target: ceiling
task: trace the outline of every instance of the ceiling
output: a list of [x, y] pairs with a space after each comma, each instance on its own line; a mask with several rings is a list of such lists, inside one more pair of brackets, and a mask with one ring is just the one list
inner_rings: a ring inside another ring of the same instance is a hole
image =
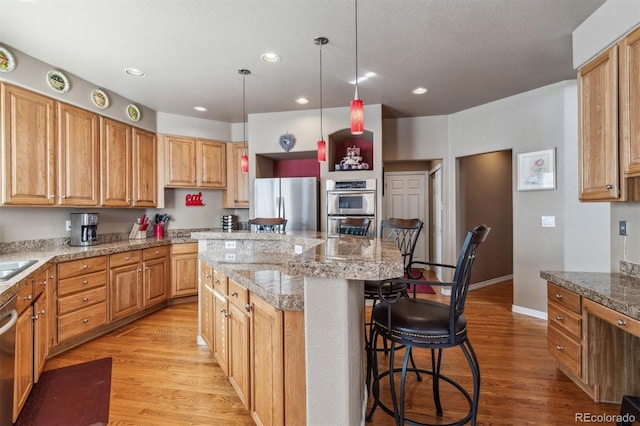
[[[252, 72], [246, 78], [246, 113], [256, 113], [316, 109], [320, 106], [319, 48], [313, 38], [324, 35], [330, 42], [322, 48], [323, 108], [348, 106], [354, 95], [355, 62], [355, 0], [2, 0], [0, 43], [34, 57], [156, 111], [233, 123], [243, 121], [242, 78], [238, 70], [245, 67]], [[572, 67], [571, 34], [605, 0], [359, 0], [358, 5], [358, 73], [373, 72], [377, 75], [359, 83], [359, 95], [366, 104], [382, 104], [385, 118], [449, 114], [576, 76]], [[259, 55], [273, 51], [283, 58], [278, 64], [262, 63]], [[144, 70], [146, 77], [131, 77], [122, 71], [128, 66]], [[410, 91], [419, 86], [429, 89], [426, 94], [415, 96]], [[310, 100], [306, 106], [293, 101], [302, 96]], [[207, 112], [193, 111], [194, 106], [206, 106]]]

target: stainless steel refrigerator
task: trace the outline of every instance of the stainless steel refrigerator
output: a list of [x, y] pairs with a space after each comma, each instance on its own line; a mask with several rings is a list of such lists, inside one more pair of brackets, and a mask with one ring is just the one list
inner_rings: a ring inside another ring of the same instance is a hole
[[255, 179], [254, 188], [254, 218], [267, 218], [280, 217], [287, 220], [285, 231], [319, 231], [319, 184], [315, 177], [299, 178], [261, 178]]

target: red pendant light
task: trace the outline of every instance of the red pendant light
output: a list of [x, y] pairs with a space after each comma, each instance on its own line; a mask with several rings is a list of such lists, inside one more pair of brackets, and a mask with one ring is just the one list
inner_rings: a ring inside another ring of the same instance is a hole
[[359, 98], [358, 91], [358, 36], [357, 23], [358, 19], [357, 4], [357, 0], [355, 0], [355, 59], [356, 65], [355, 90], [355, 94], [354, 98], [351, 102], [350, 111], [351, 133], [354, 135], [361, 135], [364, 131], [364, 120], [363, 101]]
[[246, 106], [245, 85], [245, 81], [246, 75], [251, 74], [250, 70], [246, 69], [241, 69], [237, 71], [243, 75], [243, 138], [245, 146], [244, 148], [244, 152], [240, 159], [240, 167], [242, 173], [248, 173], [249, 169], [249, 161], [247, 151], [246, 124], [247, 119], [246, 116]]
[[328, 39], [325, 37], [318, 37], [314, 39], [314, 43], [320, 46], [320, 134], [321, 132], [320, 139], [317, 143], [317, 158], [318, 162], [326, 162], [326, 143], [324, 140], [322, 127], [323, 123], [322, 116], [323, 106], [322, 99], [322, 46], [328, 43]]

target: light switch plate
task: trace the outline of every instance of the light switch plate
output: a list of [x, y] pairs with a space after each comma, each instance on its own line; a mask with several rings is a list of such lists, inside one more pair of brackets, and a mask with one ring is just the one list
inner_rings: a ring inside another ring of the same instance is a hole
[[225, 241], [225, 249], [236, 249], [236, 241]]
[[555, 227], [555, 216], [541, 216], [541, 226], [544, 227]]

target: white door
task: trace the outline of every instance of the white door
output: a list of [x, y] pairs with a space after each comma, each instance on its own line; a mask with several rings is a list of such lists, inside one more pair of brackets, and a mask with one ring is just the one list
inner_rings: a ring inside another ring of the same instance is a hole
[[429, 232], [427, 211], [428, 201], [428, 193], [426, 187], [426, 172], [389, 172], [385, 174], [385, 192], [384, 197], [385, 209], [384, 218], [419, 218], [425, 223], [418, 240], [414, 254], [414, 260], [428, 261], [428, 242]]
[[[431, 219], [432, 228], [430, 234], [433, 242], [432, 247], [433, 248], [432, 259], [433, 263], [442, 263], [442, 222], [443, 214], [442, 191], [442, 181], [441, 166], [438, 166], [430, 172], [431, 185], [432, 189], [432, 206]], [[443, 279], [443, 272], [441, 267], [436, 267], [435, 272], [437, 277], [441, 282]]]

